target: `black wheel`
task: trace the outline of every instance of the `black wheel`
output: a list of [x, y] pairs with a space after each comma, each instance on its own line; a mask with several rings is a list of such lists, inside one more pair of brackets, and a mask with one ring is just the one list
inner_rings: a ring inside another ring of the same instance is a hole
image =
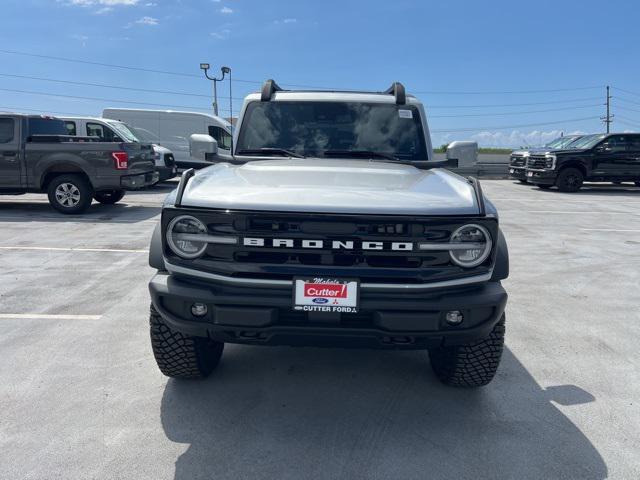
[[441, 382], [447, 385], [461, 387], [477, 387], [486, 385], [494, 378], [501, 359], [504, 345], [505, 327], [505, 318], [503, 314], [502, 319], [498, 322], [488, 337], [467, 345], [437, 347], [439, 348], [429, 350], [432, 369]]
[[179, 378], [205, 378], [218, 366], [224, 347], [224, 343], [213, 341], [207, 338], [189, 336], [170, 329], [152, 305], [150, 309], [150, 330], [151, 344], [156, 362], [161, 372], [168, 377]]
[[52, 207], [65, 214], [75, 214], [82, 213], [88, 210], [91, 204], [93, 196], [93, 189], [90, 184], [84, 176], [77, 174], [63, 174], [56, 177], [50, 182], [47, 190], [49, 201]]
[[109, 205], [114, 204], [121, 200], [125, 195], [125, 190], [105, 190], [94, 193], [94, 199], [102, 204], [106, 204]]
[[527, 184], [528, 183], [526, 179], [518, 179], [518, 182], [523, 184]]
[[578, 191], [581, 187], [584, 180], [584, 176], [581, 171], [575, 168], [566, 168], [560, 172], [556, 181], [556, 185], [561, 192], [574, 192]]
[[548, 189], [552, 188], [553, 185], [538, 185], [538, 188], [544, 190], [548, 190]]

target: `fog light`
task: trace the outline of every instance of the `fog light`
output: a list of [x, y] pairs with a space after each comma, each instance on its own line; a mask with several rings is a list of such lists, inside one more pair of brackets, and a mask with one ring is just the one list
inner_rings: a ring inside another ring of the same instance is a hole
[[194, 303], [191, 307], [191, 312], [194, 316], [199, 317], [205, 316], [207, 313], [208, 309], [206, 305], [202, 303]]
[[463, 315], [460, 311], [456, 310], [452, 310], [454, 311], [449, 311], [447, 312], [445, 317], [446, 321], [448, 324], [453, 326], [461, 324], [463, 320]]

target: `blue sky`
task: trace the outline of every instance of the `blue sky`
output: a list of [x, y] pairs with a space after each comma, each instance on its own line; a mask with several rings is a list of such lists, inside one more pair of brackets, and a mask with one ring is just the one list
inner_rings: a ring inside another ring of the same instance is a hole
[[[481, 145], [514, 146], [544, 142], [561, 132], [600, 132], [603, 127], [598, 117], [604, 114], [605, 84], [613, 86], [614, 131], [640, 130], [640, 64], [638, 60], [640, 3], [627, 1], [449, 1], [404, 0], [382, 1], [138, 0], [3, 0], [0, 57], [0, 109], [97, 115], [107, 106], [204, 110], [210, 108], [210, 83], [202, 78], [198, 63], [207, 61], [217, 68], [225, 64], [233, 68], [233, 98], [239, 98], [258, 89], [262, 80], [273, 77], [281, 84], [318, 87], [381, 90], [397, 79], [426, 103], [434, 145], [458, 139], [476, 139]], [[181, 73], [173, 75], [65, 61], [60, 58]], [[102, 85], [171, 92], [163, 93], [111, 88]], [[220, 87], [221, 96], [228, 96], [227, 83]], [[226, 116], [229, 100], [219, 101]], [[234, 112], [241, 104], [234, 100]]]

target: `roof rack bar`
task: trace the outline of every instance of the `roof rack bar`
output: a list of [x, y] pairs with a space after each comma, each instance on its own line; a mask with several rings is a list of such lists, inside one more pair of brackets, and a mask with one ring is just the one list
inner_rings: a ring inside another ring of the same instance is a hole
[[395, 96], [396, 104], [401, 105], [406, 104], [406, 94], [405, 87], [399, 82], [395, 82], [383, 93], [388, 94], [392, 94]]
[[266, 101], [270, 101], [273, 93], [278, 91], [282, 91], [283, 89], [277, 85], [274, 79], [269, 79], [265, 81], [262, 87], [261, 94], [261, 101], [265, 102]]
[[477, 178], [469, 176], [468, 179], [469, 183], [473, 186], [477, 201], [478, 205], [479, 211], [480, 216], [486, 216], [486, 211], [483, 192], [481, 187], [480, 182]]
[[195, 175], [195, 168], [190, 168], [182, 173], [178, 187], [176, 197], [174, 204], [175, 207], [182, 207], [182, 200], [187, 184], [191, 178]]

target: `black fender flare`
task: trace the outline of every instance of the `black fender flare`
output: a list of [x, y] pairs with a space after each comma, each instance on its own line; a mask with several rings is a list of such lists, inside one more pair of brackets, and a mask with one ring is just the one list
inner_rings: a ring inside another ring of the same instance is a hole
[[507, 242], [501, 230], [499, 229], [497, 244], [496, 259], [492, 276], [491, 281], [499, 281], [508, 278], [509, 274], [509, 259]]
[[159, 221], [153, 232], [151, 239], [149, 251], [149, 265], [154, 268], [160, 271], [164, 271], [166, 270], [164, 262], [163, 251], [162, 247], [161, 226]]

